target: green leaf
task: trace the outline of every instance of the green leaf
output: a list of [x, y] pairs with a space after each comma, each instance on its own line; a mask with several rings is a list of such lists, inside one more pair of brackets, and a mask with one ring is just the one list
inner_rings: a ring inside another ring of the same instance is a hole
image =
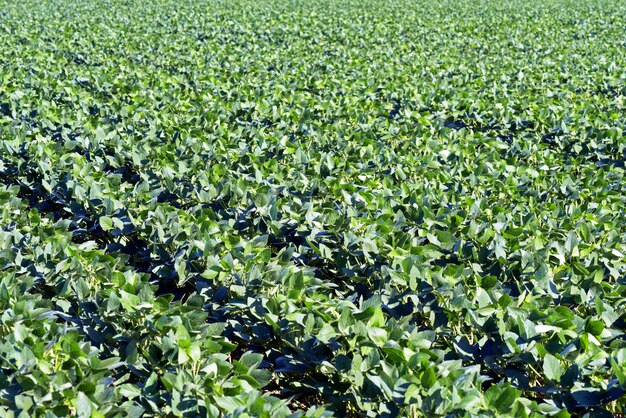
[[599, 336], [603, 332], [605, 327], [603, 322], [602, 321], [589, 319], [586, 323], [585, 326], [585, 331], [595, 336]]
[[388, 339], [388, 335], [385, 329], [376, 327], [368, 327], [367, 332], [369, 337], [376, 345], [380, 347], [384, 346]]
[[76, 411], [77, 417], [82, 418], [90, 418], [92, 410], [91, 403], [88, 397], [82, 392], [78, 392], [76, 400]]
[[424, 372], [421, 378], [421, 382], [424, 387], [428, 389], [432, 387], [436, 382], [436, 374], [434, 368], [430, 367], [424, 371]]
[[99, 218], [99, 222], [101, 227], [104, 231], [109, 231], [115, 228], [113, 221], [113, 219], [107, 216], [102, 216]]
[[544, 356], [543, 369], [547, 377], [552, 380], [558, 382], [563, 374], [564, 370], [561, 365], [558, 359], [549, 353]]
[[141, 390], [134, 384], [122, 384], [124, 385], [120, 385], [117, 389], [117, 392], [121, 395], [129, 399], [132, 399], [136, 397], [141, 396]]
[[248, 351], [242, 355], [238, 362], [243, 365], [248, 369], [253, 369], [257, 367], [262, 363], [263, 357], [261, 354]]
[[492, 408], [501, 413], [505, 413], [509, 411], [515, 402], [519, 397], [522, 392], [511, 387], [508, 384], [503, 386], [493, 385], [485, 392], [485, 397], [488, 407]]

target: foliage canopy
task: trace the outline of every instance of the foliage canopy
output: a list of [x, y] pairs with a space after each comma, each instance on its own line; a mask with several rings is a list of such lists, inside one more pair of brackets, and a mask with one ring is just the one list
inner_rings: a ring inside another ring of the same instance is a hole
[[626, 4], [610, 0], [312, 1], [12, 1], [0, 0], [0, 415], [9, 417], [210, 416], [566, 416], [570, 414], [602, 417], [624, 412], [626, 380], [626, 186], [625, 182]]

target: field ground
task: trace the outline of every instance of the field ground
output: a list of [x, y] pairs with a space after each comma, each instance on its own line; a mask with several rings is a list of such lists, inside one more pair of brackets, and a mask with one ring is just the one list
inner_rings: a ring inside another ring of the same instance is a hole
[[620, 416], [626, 407], [626, 187], [624, 176], [626, 144], [626, 2], [605, 0], [317, 1], [102, 1], [0, 1], [0, 415], [4, 417], [297, 416]]

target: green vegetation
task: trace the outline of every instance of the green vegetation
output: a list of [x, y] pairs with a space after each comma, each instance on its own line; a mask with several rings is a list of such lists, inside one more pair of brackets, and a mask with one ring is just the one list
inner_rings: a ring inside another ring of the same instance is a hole
[[626, 3], [612, 0], [310, 1], [269, 0], [207, 1], [0, 1], [0, 417], [296, 416], [612, 416], [626, 411], [626, 139]]

